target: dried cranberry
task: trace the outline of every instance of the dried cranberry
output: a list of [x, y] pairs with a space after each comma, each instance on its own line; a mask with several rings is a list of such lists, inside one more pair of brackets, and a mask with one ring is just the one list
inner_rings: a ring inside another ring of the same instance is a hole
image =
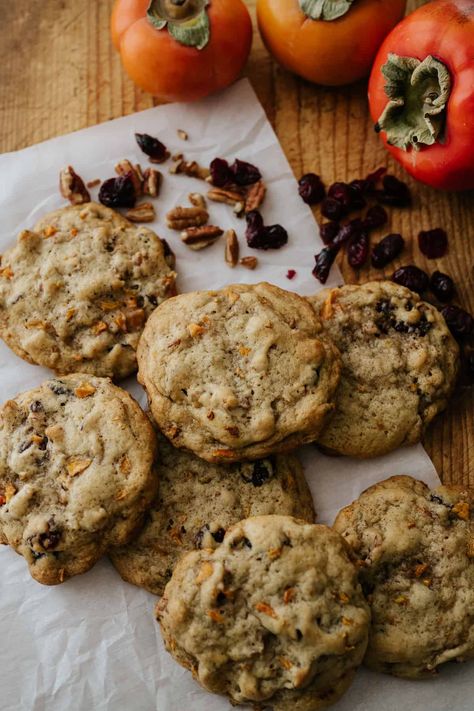
[[427, 258], [431, 259], [440, 258], [444, 256], [447, 250], [447, 233], [441, 228], [436, 228], [434, 229], [420, 232], [418, 236], [418, 242], [420, 250]]
[[371, 173], [367, 175], [364, 181], [366, 188], [365, 192], [372, 192], [377, 184], [387, 171], [387, 167], [380, 167]]
[[323, 201], [321, 211], [323, 216], [324, 216], [331, 220], [339, 220], [345, 213], [344, 205], [335, 198], [327, 197]]
[[364, 197], [365, 185], [363, 181], [355, 180], [349, 183], [350, 201], [350, 209], [355, 210], [361, 209], [366, 206], [366, 201]]
[[348, 259], [350, 265], [354, 268], [361, 268], [366, 261], [369, 250], [369, 237], [367, 232], [363, 231], [360, 231], [350, 239], [347, 249]]
[[399, 233], [392, 233], [383, 238], [377, 245], [375, 245], [372, 251], [371, 259], [373, 267], [380, 269], [384, 267], [400, 254], [404, 246], [404, 239]]
[[319, 280], [322, 284], [326, 283], [331, 267], [339, 250], [339, 247], [329, 246], [323, 248], [319, 254], [315, 255], [315, 266], [312, 271], [313, 276]]
[[426, 272], [413, 265], [410, 265], [401, 267], [394, 272], [392, 279], [394, 282], [407, 288], [417, 293], [422, 293], [428, 288], [429, 282], [429, 278]]
[[264, 227], [264, 244], [262, 244], [261, 249], [278, 249], [285, 245], [288, 241], [288, 234], [286, 230], [279, 224]]
[[298, 192], [304, 202], [310, 205], [316, 204], [322, 201], [325, 196], [325, 188], [320, 176], [313, 173], [308, 173], [303, 175], [298, 182]]
[[37, 540], [39, 545], [45, 550], [54, 549], [58, 544], [60, 540], [61, 536], [60, 532], [56, 530], [49, 530], [46, 532], [38, 534]]
[[106, 180], [102, 184], [99, 191], [99, 201], [108, 207], [114, 208], [123, 207], [134, 207], [136, 200], [136, 194], [134, 184], [130, 174], [127, 174]]
[[280, 225], [264, 226], [263, 219], [261, 215], [256, 209], [246, 214], [247, 227], [245, 236], [249, 247], [256, 249], [278, 249], [288, 242], [288, 232]]
[[443, 308], [441, 312], [445, 319], [448, 327], [455, 337], [460, 339], [470, 335], [474, 329], [474, 319], [468, 312], [454, 305], [448, 305]]
[[362, 222], [358, 217], [341, 226], [337, 234], [333, 240], [332, 245], [338, 247], [353, 238], [360, 234], [363, 228]]
[[141, 150], [154, 162], [160, 163], [166, 160], [170, 155], [165, 145], [157, 139], [147, 134], [142, 134], [136, 133], [135, 136], [137, 142]]
[[224, 187], [233, 183], [234, 181], [234, 177], [227, 161], [220, 158], [215, 158], [210, 164], [209, 166], [212, 184], [217, 187]]
[[217, 543], [221, 543], [223, 541], [225, 534], [225, 530], [222, 528], [218, 528], [217, 531], [211, 533], [212, 536]]
[[445, 303], [449, 301], [453, 298], [455, 291], [454, 283], [450, 276], [439, 271], [435, 271], [431, 276], [430, 281], [430, 289], [439, 301]]
[[292, 280], [296, 275], [296, 271], [293, 269], [289, 269], [286, 275], [287, 279]]
[[351, 208], [351, 192], [348, 184], [341, 182], [335, 182], [329, 187], [328, 192], [328, 197], [337, 200], [343, 207], [345, 212], [348, 212]]
[[388, 216], [386, 211], [381, 205], [376, 205], [368, 209], [363, 222], [364, 228], [369, 230], [378, 228], [384, 225], [388, 220]]
[[465, 368], [468, 375], [471, 379], [474, 379], [474, 351], [470, 350], [465, 353]]
[[383, 190], [378, 190], [374, 192], [377, 200], [383, 204], [400, 207], [410, 206], [411, 202], [411, 195], [407, 185], [394, 176], [390, 175], [385, 175], [383, 179]]
[[325, 245], [330, 244], [334, 239], [338, 233], [340, 229], [339, 223], [334, 221], [330, 221], [320, 225], [320, 235], [322, 240]]
[[258, 182], [262, 177], [259, 169], [255, 166], [247, 162], [236, 159], [230, 168], [235, 184], [242, 186], [246, 186]]

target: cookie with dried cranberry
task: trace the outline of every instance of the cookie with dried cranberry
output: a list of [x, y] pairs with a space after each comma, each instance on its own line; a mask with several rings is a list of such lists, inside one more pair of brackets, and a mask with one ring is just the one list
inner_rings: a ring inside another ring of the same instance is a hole
[[252, 285], [236, 284], [217, 291], [203, 291], [184, 294], [164, 302], [148, 321], [138, 348], [139, 380], [145, 387], [155, 421], [174, 446], [186, 448], [208, 461], [238, 461], [263, 458], [271, 454], [289, 450], [316, 438], [333, 408], [334, 393], [339, 380], [340, 356], [332, 342], [321, 334], [321, 325], [314, 311], [304, 298], [266, 283]]
[[432, 491], [422, 482], [407, 476], [394, 476], [369, 488], [355, 501], [338, 514], [334, 527], [351, 547], [359, 560], [359, 578], [372, 608], [372, 623], [365, 663], [373, 669], [406, 678], [419, 678], [435, 674], [438, 667], [449, 661], [463, 661], [474, 657], [474, 491], [461, 487], [440, 486]]
[[0, 410], [0, 543], [8, 544], [27, 561], [32, 577], [43, 584], [58, 584], [72, 576], [86, 572], [112, 546], [125, 544], [142, 523], [145, 511], [156, 494], [157, 480], [153, 465], [156, 443], [150, 421], [127, 392], [113, 385], [109, 379], [76, 374], [51, 380], [6, 402]]
[[222, 541], [228, 527], [240, 520], [252, 516], [267, 514], [285, 514], [313, 522], [315, 517], [311, 494], [298, 459], [292, 455], [280, 455], [260, 461], [228, 464], [210, 464], [190, 453], [173, 448], [162, 436], [159, 440], [159, 455], [156, 470], [159, 486], [158, 496], [148, 512], [145, 525], [139, 534], [126, 546], [113, 549], [109, 555], [114, 565], [125, 580], [161, 596], [179, 556], [195, 548], [214, 548]]
[[219, 548], [192, 552], [180, 559], [156, 609], [166, 647], [178, 663], [192, 671], [195, 679], [207, 690], [226, 696], [235, 704], [252, 704], [259, 708], [271, 708], [275, 711], [316, 711], [335, 703], [349, 686], [366, 650], [370, 613], [357, 579], [357, 571], [350, 559], [348, 549], [339, 535], [325, 526], [311, 524], [286, 516], [269, 515], [246, 519], [231, 527]]
[[0, 335], [19, 356], [30, 362], [48, 367], [58, 373], [85, 372], [99, 376], [123, 378], [136, 370], [136, 348], [146, 320], [159, 303], [176, 292], [172, 256], [166, 246], [153, 231], [130, 222], [114, 211], [101, 205], [89, 204], [65, 207], [47, 215], [38, 222], [33, 231], [25, 230], [19, 236], [17, 244], [3, 255], [0, 272]]
[[324, 330], [333, 340], [341, 352], [343, 367], [336, 398], [336, 410], [329, 423], [318, 437], [318, 442], [327, 450], [340, 454], [358, 457], [371, 457], [385, 454], [400, 446], [418, 442], [426, 428], [438, 412], [444, 409], [454, 386], [459, 366], [459, 349], [440, 312], [413, 292], [390, 281], [379, 281], [324, 290], [310, 299], [323, 325]]

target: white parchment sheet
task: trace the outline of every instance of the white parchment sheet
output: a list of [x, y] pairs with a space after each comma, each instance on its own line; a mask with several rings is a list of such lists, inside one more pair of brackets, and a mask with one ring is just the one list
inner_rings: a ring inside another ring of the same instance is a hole
[[[156, 200], [157, 220], [152, 226], [176, 251], [179, 291], [220, 287], [228, 283], [266, 280], [306, 295], [315, 292], [320, 285], [312, 276], [313, 256], [322, 246], [311, 211], [299, 198], [294, 177], [250, 84], [244, 79], [222, 94], [199, 103], [163, 106], [91, 128], [0, 157], [0, 253], [13, 243], [20, 229], [31, 227], [42, 214], [64, 204], [57, 187], [59, 169], [70, 163], [85, 180], [112, 177], [114, 164], [124, 156], [145, 166], [148, 161], [135, 144], [134, 132], [145, 132], [159, 137], [171, 150], [206, 165], [216, 156], [248, 160], [260, 166], [269, 189], [263, 210], [266, 223], [282, 223], [289, 231], [289, 244], [279, 251], [253, 252], [245, 247], [241, 254], [257, 254], [260, 265], [254, 273], [237, 266], [233, 271], [224, 263], [222, 242], [201, 252], [193, 252], [180, 243], [179, 234], [166, 229], [164, 215], [174, 205], [185, 204], [188, 192], [205, 190], [206, 184], [188, 177], [166, 175], [160, 197]], [[89, 572], [51, 589], [31, 580], [23, 559], [5, 546], [0, 551], [0, 711], [229, 711], [230, 703], [205, 692], [165, 653], [153, 612], [155, 597], [122, 581], [106, 559]], [[361, 670], [351, 690], [333, 707], [335, 711], [472, 711], [474, 707], [474, 663], [447, 667], [439, 678], [425, 682], [407, 682]], [[368, 462], [326, 457], [310, 446], [302, 451], [306, 475], [311, 485], [320, 522], [332, 522], [335, 512], [369, 485], [392, 474], [409, 473], [432, 485], [439, 481], [433, 465], [420, 445]], [[50, 372], [25, 363], [0, 342], [0, 401], [42, 382]], [[229, 207], [210, 203], [211, 222], [236, 229], [243, 245], [244, 224], [235, 220]], [[126, 384], [144, 405], [144, 396], [132, 379]], [[341, 276], [334, 268], [328, 284], [340, 284]], [[178, 127], [189, 132], [187, 143], [177, 138]], [[293, 282], [285, 278], [288, 267], [298, 271]], [[367, 172], [377, 166], [367, 164]]]

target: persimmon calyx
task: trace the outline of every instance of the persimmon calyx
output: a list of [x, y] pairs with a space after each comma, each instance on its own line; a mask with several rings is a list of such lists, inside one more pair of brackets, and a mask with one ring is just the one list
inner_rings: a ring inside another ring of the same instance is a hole
[[410, 147], [418, 151], [423, 144], [428, 146], [443, 141], [446, 118], [446, 108], [451, 88], [451, 78], [448, 68], [440, 61], [429, 55], [422, 61], [412, 57], [402, 57], [391, 53], [381, 70], [386, 79], [385, 92], [389, 100], [375, 126], [377, 132], [382, 131], [386, 133], [388, 143], [407, 151]]
[[301, 9], [308, 18], [315, 20], [331, 21], [341, 17], [347, 13], [355, 0], [299, 0]]
[[147, 19], [158, 31], [166, 28], [170, 35], [180, 43], [184, 45], [202, 49], [208, 44], [210, 37], [210, 26], [206, 8], [209, 4], [209, 0], [151, 0], [147, 12]]

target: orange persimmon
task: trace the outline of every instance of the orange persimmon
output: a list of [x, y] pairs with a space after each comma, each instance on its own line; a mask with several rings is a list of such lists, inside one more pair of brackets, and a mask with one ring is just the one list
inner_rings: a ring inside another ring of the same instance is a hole
[[257, 18], [260, 31], [266, 47], [281, 65], [306, 79], [319, 84], [336, 86], [351, 83], [368, 75], [376, 53], [384, 38], [403, 16], [407, 0], [257, 0]]
[[164, 101], [188, 101], [202, 98], [231, 84], [238, 76], [247, 60], [252, 40], [252, 26], [248, 10], [241, 0], [179, 0], [116, 0], [111, 17], [111, 33], [114, 44], [120, 53], [124, 68], [134, 82], [143, 89]]

